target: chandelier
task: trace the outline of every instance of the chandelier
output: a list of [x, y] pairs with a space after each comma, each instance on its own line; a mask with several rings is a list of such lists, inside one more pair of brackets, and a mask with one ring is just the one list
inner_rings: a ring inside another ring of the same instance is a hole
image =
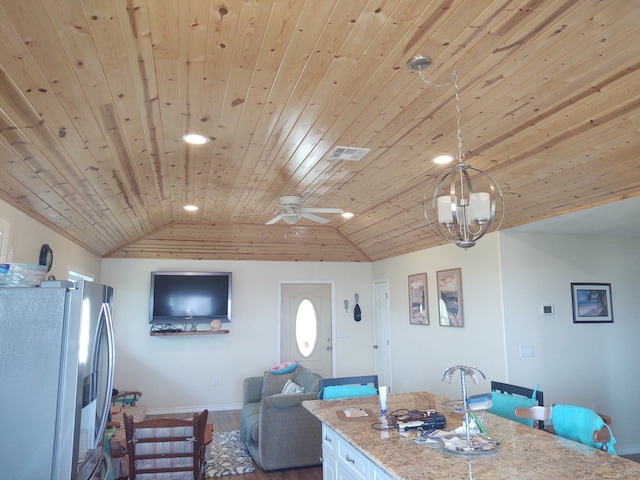
[[[504, 217], [504, 199], [499, 185], [488, 173], [465, 162], [462, 146], [460, 103], [457, 71], [454, 69], [451, 76], [455, 94], [457, 142], [457, 163], [447, 170], [441, 172], [432, 177], [427, 186], [423, 201], [425, 219], [432, 230], [441, 238], [462, 248], [467, 249], [475, 245], [480, 238], [491, 230], [492, 224], [495, 226], [494, 231], [500, 227]], [[419, 72], [421, 79], [431, 88], [440, 88], [450, 85], [451, 81], [441, 84], [434, 84], [424, 76], [423, 70], [431, 64], [430, 57], [416, 56], [407, 63], [408, 68]]]

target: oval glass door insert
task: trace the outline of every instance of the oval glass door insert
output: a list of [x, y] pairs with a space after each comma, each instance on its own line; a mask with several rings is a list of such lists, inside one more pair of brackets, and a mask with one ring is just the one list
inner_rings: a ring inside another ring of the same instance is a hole
[[296, 344], [301, 355], [305, 358], [310, 357], [316, 347], [318, 336], [318, 323], [316, 311], [312, 303], [309, 299], [305, 299], [300, 302], [297, 310], [295, 324]]

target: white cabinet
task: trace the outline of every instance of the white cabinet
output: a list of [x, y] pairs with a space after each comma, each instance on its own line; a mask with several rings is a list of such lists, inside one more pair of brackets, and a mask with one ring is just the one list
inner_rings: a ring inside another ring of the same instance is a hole
[[337, 434], [323, 424], [322, 427], [322, 452], [323, 474], [323, 480], [337, 480], [336, 465], [337, 459], [336, 455], [337, 445]]
[[323, 424], [322, 431], [323, 480], [393, 480], [387, 474], [383, 472], [362, 453], [329, 427]]

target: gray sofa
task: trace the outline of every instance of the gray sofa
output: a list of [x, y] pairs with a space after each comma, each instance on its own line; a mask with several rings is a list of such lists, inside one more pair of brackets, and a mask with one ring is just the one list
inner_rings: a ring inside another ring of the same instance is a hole
[[[254, 461], [265, 471], [321, 464], [321, 423], [301, 405], [302, 401], [317, 399], [320, 376], [299, 365], [293, 372], [284, 374], [265, 372], [262, 377], [250, 377], [245, 379], [243, 385], [243, 404], [240, 427], [241, 437]], [[305, 389], [303, 393], [285, 394], [281, 393], [288, 378]]]

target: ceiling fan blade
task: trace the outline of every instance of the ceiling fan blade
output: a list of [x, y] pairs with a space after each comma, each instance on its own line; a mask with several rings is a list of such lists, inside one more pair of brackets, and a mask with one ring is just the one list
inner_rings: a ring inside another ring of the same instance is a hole
[[329, 220], [324, 218], [307, 212], [308, 211], [304, 211], [300, 213], [301, 217], [321, 224], [325, 224], [329, 222]]
[[265, 225], [270, 225], [274, 224], [280, 220], [282, 218], [280, 214], [278, 214], [278, 215], [267, 222], [266, 221]]
[[339, 214], [344, 213], [344, 210], [340, 208], [302, 208], [301, 210], [302, 212], [317, 213], [328, 213]]

